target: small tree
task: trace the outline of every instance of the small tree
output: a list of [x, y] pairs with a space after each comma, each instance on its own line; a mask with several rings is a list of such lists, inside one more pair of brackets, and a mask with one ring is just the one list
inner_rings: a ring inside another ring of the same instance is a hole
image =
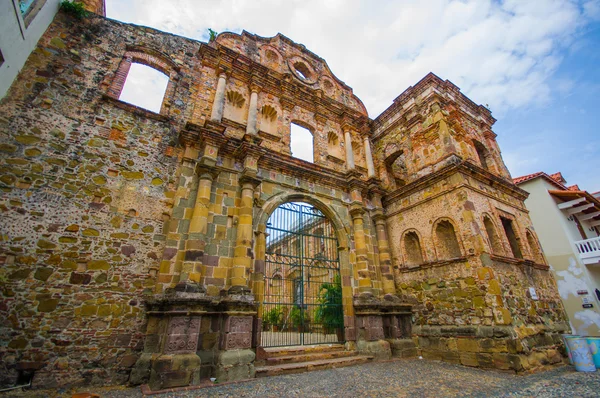
[[318, 302], [319, 304], [315, 313], [315, 318], [316, 322], [323, 324], [326, 333], [332, 333], [334, 330], [339, 333], [343, 330], [344, 324], [342, 304], [342, 294], [341, 279], [339, 275], [336, 275], [331, 283], [327, 282], [322, 284], [320, 290]]
[[211, 42], [215, 40], [218, 34], [218, 33], [210, 28], [208, 28], [209, 36], [209, 42]]

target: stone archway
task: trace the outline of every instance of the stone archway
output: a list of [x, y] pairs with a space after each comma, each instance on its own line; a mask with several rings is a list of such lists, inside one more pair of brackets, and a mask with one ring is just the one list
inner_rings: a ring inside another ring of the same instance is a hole
[[[307, 266], [307, 261], [314, 263], [318, 261], [318, 255], [311, 253], [303, 263], [295, 278], [288, 275], [283, 275], [282, 287], [288, 282], [288, 293], [293, 292], [292, 284], [294, 280], [303, 280], [302, 286], [306, 289], [310, 286], [310, 298], [304, 297], [305, 302], [299, 304], [293, 301], [299, 297], [290, 293], [291, 303], [281, 302], [280, 307], [287, 308], [286, 312], [281, 310], [285, 317], [278, 326], [288, 328], [290, 319], [289, 313], [291, 309], [304, 305], [306, 312], [311, 307], [314, 311], [322, 298], [321, 289], [322, 284], [338, 284], [340, 290], [336, 293], [341, 296], [341, 308], [340, 318], [342, 325], [336, 324], [338, 330], [322, 320], [314, 322], [315, 311], [306, 317], [313, 321], [309, 334], [322, 327], [325, 338], [310, 335], [299, 340], [296, 336], [281, 344], [270, 343], [266, 345], [288, 345], [343, 342], [343, 332], [346, 326], [344, 322], [354, 313], [352, 303], [351, 269], [348, 252], [350, 244], [348, 227], [342, 222], [342, 218], [331, 208], [314, 196], [305, 194], [287, 194], [283, 193], [274, 196], [265, 202], [255, 220], [255, 250], [254, 271], [252, 281], [252, 290], [259, 307], [260, 326], [266, 327], [265, 338], [273, 332], [272, 323], [276, 316], [277, 306], [270, 294], [270, 289], [282, 289], [271, 285], [268, 275], [278, 270], [280, 277], [283, 270], [273, 269], [273, 258], [278, 258], [273, 252], [273, 247], [268, 248], [266, 243], [274, 241], [268, 234], [273, 232], [267, 225], [269, 218], [284, 205], [301, 203], [312, 209], [330, 224], [331, 234], [312, 231], [311, 238], [327, 240], [328, 261], [333, 264], [330, 257], [337, 250], [337, 270], [329, 269], [322, 276], [318, 273], [326, 268]], [[301, 278], [313, 278], [312, 284]], [[330, 280], [334, 274], [338, 276], [336, 281]], [[287, 259], [294, 258], [288, 252]], [[287, 267], [289, 272], [295, 267]], [[281, 249], [286, 250], [282, 244]], [[322, 282], [319, 278], [325, 278]]]

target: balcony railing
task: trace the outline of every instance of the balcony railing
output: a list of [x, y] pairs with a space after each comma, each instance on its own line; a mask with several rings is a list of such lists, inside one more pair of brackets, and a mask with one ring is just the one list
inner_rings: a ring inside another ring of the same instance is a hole
[[574, 242], [578, 250], [581, 260], [586, 264], [591, 264], [600, 263], [600, 236], [595, 238], [587, 239]]

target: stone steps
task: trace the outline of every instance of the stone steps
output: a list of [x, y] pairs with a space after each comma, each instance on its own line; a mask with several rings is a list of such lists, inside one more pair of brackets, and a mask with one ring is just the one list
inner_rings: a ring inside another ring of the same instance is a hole
[[335, 368], [360, 364], [368, 362], [372, 360], [373, 356], [358, 355], [356, 351], [345, 351], [344, 346], [337, 344], [332, 345], [324, 345], [271, 348], [263, 349], [263, 357], [257, 362], [256, 371], [256, 377], [263, 377], [286, 374], [301, 373], [309, 371]]
[[333, 352], [314, 353], [310, 353], [295, 355], [283, 355], [265, 359], [266, 365], [274, 365], [298, 362], [305, 362], [318, 361], [346, 357], [356, 356], [358, 352], [354, 351], [331, 351]]
[[344, 345], [340, 344], [327, 344], [323, 345], [316, 345], [294, 346], [284, 347], [264, 348], [263, 350], [267, 358], [271, 358], [280, 356], [284, 356], [299, 355], [313, 353], [327, 353], [331, 352], [344, 351], [345, 349]]

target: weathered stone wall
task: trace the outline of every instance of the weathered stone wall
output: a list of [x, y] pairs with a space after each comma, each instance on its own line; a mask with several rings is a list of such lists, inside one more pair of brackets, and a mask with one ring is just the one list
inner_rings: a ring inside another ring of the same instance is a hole
[[[494, 121], [485, 108], [473, 106], [449, 83], [429, 75], [403, 95], [374, 122], [375, 152], [385, 184], [395, 189], [384, 198], [396, 283], [398, 293], [414, 302], [415, 340], [425, 357], [457, 362], [470, 366], [495, 367], [519, 371], [561, 361], [556, 349], [561, 346], [559, 333], [569, 330], [554, 280], [547, 266], [529, 245], [525, 235], [532, 227], [523, 202], [527, 195], [508, 182], [509, 175], [502, 161], [490, 127]], [[385, 160], [399, 151], [404, 153], [405, 171], [400, 186], [389, 174], [400, 169], [390, 169]], [[522, 257], [512, 252], [507, 231], [503, 227], [501, 217], [511, 222]], [[485, 143], [485, 149], [477, 152], [478, 143]], [[529, 288], [535, 289], [537, 297], [532, 297]]]
[[[18, 371], [37, 370], [35, 384], [46, 386], [84, 382], [103, 383], [124, 383], [143, 343], [144, 316], [142, 294], [154, 290], [155, 276], [165, 243], [164, 221], [169, 219], [177, 176], [177, 151], [172, 148], [176, 138], [175, 126], [191, 113], [188, 98], [193, 95], [194, 70], [189, 69], [198, 44], [189, 40], [169, 35], [156, 35], [154, 31], [112, 22], [98, 17], [80, 23], [60, 14], [41, 40], [0, 108], [1, 117], [2, 231], [2, 318], [9, 320], [1, 326], [0, 333], [5, 344], [1, 350], [2, 384], [14, 384]], [[128, 45], [141, 44], [173, 52], [169, 55], [179, 60], [182, 70], [167, 118], [130, 106], [117, 104], [101, 95], [104, 82], [109, 81]]]
[[[335, 77], [322, 59], [280, 34], [272, 38], [225, 33], [209, 44], [97, 17], [77, 21], [60, 13], [39, 43], [0, 109], [2, 253], [0, 314], [9, 321], [0, 327], [1, 384], [14, 384], [20, 374], [35, 372], [34, 385], [148, 383], [155, 389], [199, 383], [200, 378], [218, 375], [221, 381], [253, 377], [255, 350], [260, 346], [261, 304], [265, 289], [265, 232], [269, 215], [283, 202], [304, 201], [318, 208], [335, 226], [341, 272], [345, 338], [349, 347], [380, 357], [415, 355], [415, 342], [424, 354], [473, 365], [527, 369], [537, 366], [529, 351], [539, 345], [547, 363], [556, 360], [557, 336], [565, 322], [555, 286], [545, 264], [536, 264], [524, 234], [531, 224], [523, 207], [524, 193], [512, 185], [491, 131], [493, 120], [488, 110], [471, 102], [452, 84], [430, 75], [400, 96], [390, 108], [372, 122], [351, 89]], [[160, 114], [118, 100], [132, 62], [156, 67], [170, 77]], [[306, 126], [314, 134], [314, 164], [290, 157], [290, 123]], [[514, 258], [499, 216], [511, 220], [525, 259]], [[482, 217], [493, 219], [501, 249], [491, 251]], [[422, 254], [408, 261], [403, 237], [410, 231]], [[415, 328], [411, 331], [411, 307], [406, 300], [414, 303]], [[527, 296], [528, 287], [535, 287], [539, 301]], [[444, 234], [436, 234], [437, 225], [444, 226]], [[454, 250], [440, 250], [451, 242]]]

